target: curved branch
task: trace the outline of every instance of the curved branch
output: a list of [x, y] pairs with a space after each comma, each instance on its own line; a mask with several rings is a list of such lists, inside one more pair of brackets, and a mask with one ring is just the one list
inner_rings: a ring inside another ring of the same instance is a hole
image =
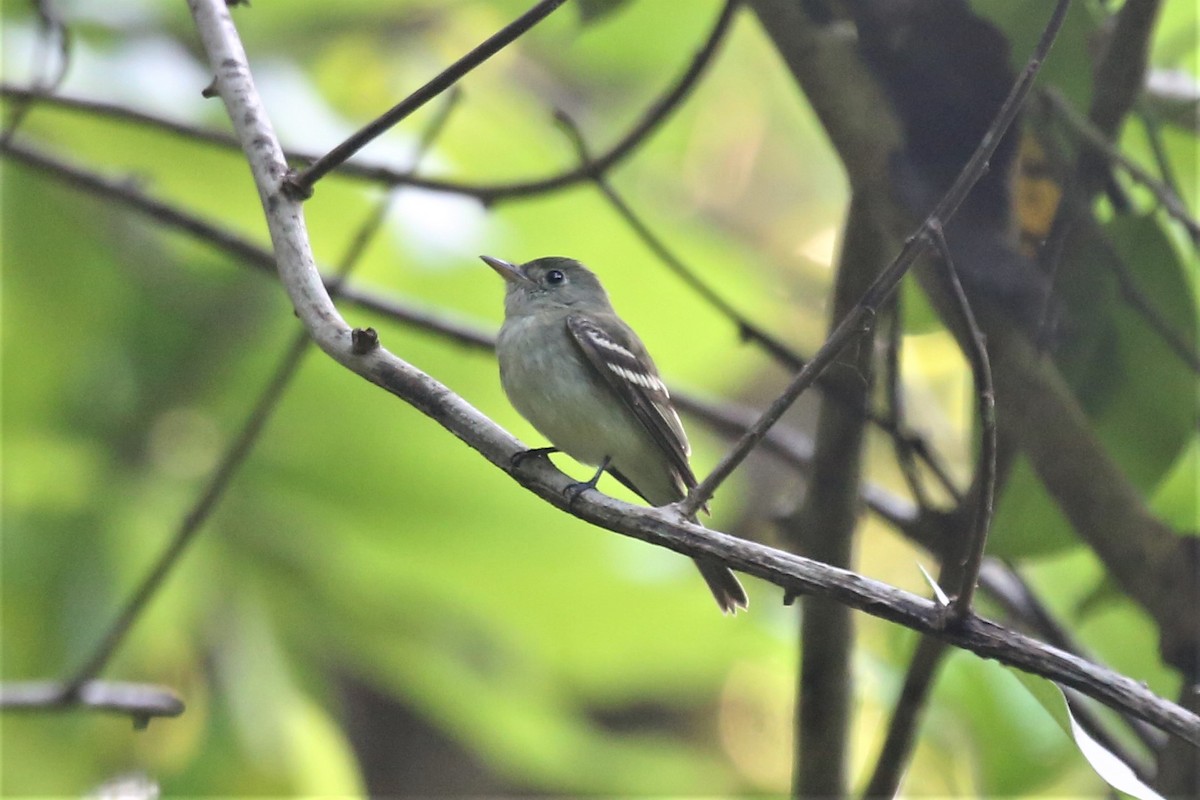
[[343, 163], [368, 144], [433, 99], [456, 85], [458, 80], [506, 47], [563, 4], [564, 0], [541, 0], [525, 13], [461, 57], [440, 73], [386, 112], [360, 129], [302, 171], [289, 177], [286, 182], [289, 188], [304, 197], [311, 196], [315, 183]]
[[514, 467], [513, 456], [525, 450], [522, 444], [441, 383], [378, 346], [365, 351], [352, 347], [353, 331], [338, 314], [322, 284], [311, 255], [301, 205], [283, 194], [280, 185], [288, 167], [257, 97], [243, 50], [223, 0], [188, 0], [223, 98], [243, 145], [261, 197], [277, 255], [280, 274], [299, 315], [319, 346], [338, 362], [425, 413], [526, 488], [562, 510], [600, 526], [684, 554], [710, 556], [781, 587], [789, 593], [819, 595], [937, 637], [959, 647], [1057, 681], [1142, 718], [1200, 747], [1200, 717], [1156, 696], [1139, 683], [975, 616], [952, 630], [939, 629], [940, 610], [930, 601], [851, 572], [736, 538], [683, 520], [674, 510], [637, 507], [593, 492], [583, 492], [569, 504], [566, 490], [573, 480], [544, 460], [530, 459]]
[[[487, 205], [508, 199], [538, 195], [567, 188], [605, 173], [624, 160], [653, 133], [690, 93], [713, 59], [729, 30], [740, 0], [726, 0], [711, 32], [673, 85], [650, 105], [631, 129], [607, 150], [590, 162], [545, 177], [491, 184], [430, 178], [388, 166], [350, 161], [339, 166], [336, 175], [395, 186], [405, 186], [472, 197]], [[0, 96], [20, 100], [30, 99], [65, 108], [157, 127], [183, 137], [231, 149], [239, 149], [240, 145], [235, 136], [169, 120], [114, 104], [38, 93], [25, 89], [5, 85], [0, 87]], [[288, 150], [286, 158], [290, 162], [313, 162], [320, 158], [319, 154]]]
[[[110, 179], [18, 145], [0, 146], [0, 154], [91, 194], [110, 199], [211, 246], [242, 264], [278, 279], [273, 253], [218, 225], [202, 219], [171, 204], [145, 195], [139, 187], [127, 181]], [[493, 350], [496, 337], [480, 323], [456, 317], [447, 310], [422, 307], [409, 300], [380, 294], [342, 283], [337, 291], [338, 299], [386, 319], [474, 349]], [[743, 435], [760, 415], [757, 409], [728, 402], [713, 402], [681, 390], [671, 391], [676, 406], [723, 436], [734, 439]], [[915, 533], [915, 510], [910, 502], [874, 484], [863, 485], [863, 501], [869, 509], [919, 543], [927, 541]], [[762, 444], [764, 450], [803, 472], [811, 467], [813, 444], [804, 433], [779, 424], [770, 430]], [[331, 292], [337, 282], [334, 277], [321, 278]]]

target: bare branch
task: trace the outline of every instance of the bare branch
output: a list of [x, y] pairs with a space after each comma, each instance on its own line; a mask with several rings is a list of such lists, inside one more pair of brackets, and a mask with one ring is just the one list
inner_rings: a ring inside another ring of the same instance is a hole
[[[1084, 646], [1074, 636], [1037, 595], [1018, 570], [994, 558], [987, 558], [980, 573], [980, 583], [991, 599], [1003, 609], [1009, 619], [1023, 629], [1033, 632], [1049, 644], [1096, 663], [1102, 663]], [[1165, 740], [1161, 734], [1138, 719], [1122, 716], [1123, 720], [1147, 748], [1154, 750], [1161, 748]], [[1126, 763], [1137, 763], [1131, 755]], [[1115, 753], [1122, 751], [1110, 747]]]
[[[534, 196], [568, 188], [610, 170], [629, 156], [648, 138], [691, 92], [717, 53], [729, 30], [740, 0], [726, 0], [712, 29], [683, 72], [663, 95], [652, 102], [636, 123], [613, 145], [585, 166], [579, 166], [545, 177], [503, 183], [485, 184], [428, 178], [413, 174], [412, 170], [398, 170], [388, 166], [350, 161], [340, 165], [336, 170], [339, 176], [398, 186], [402, 185], [472, 197], [487, 205], [508, 199]], [[3, 84], [0, 88], [0, 96], [18, 100], [33, 98], [42, 103], [157, 127], [183, 137], [227, 148], [241, 149], [235, 136], [168, 120], [115, 104], [44, 94]], [[311, 163], [321, 158], [318, 154], [287, 151], [288, 163]]]
[[[23, 145], [0, 145], [0, 154], [83, 191], [118, 202], [139, 213], [209, 244], [237, 260], [276, 278], [274, 256], [270, 251], [222, 226], [204, 219], [175, 205], [149, 196], [129, 181], [109, 178], [46, 155]], [[456, 319], [447, 311], [422, 308], [413, 302], [387, 297], [351, 286], [342, 286], [339, 293], [340, 299], [391, 319], [416, 326], [469, 346], [491, 348], [493, 336], [475, 323]], [[334, 278], [324, 277], [325, 286], [332, 287]]]
[[854, 311], [841, 322], [806, 367], [802, 369], [757, 423], [716, 467], [678, 506], [684, 515], [692, 515], [710, 499], [715, 491], [758, 443], [767, 429], [773, 425], [849, 341], [871, 326], [880, 304], [888, 297], [916, 259], [927, 248], [926, 237], [934, 227], [942, 226], [949, 220], [986, 169], [988, 161], [1019, 111], [1062, 25], [1071, 0], [1059, 0], [1028, 63], [974, 152], [950, 188], [926, 218], [917, 232], [909, 238], [895, 260], [879, 275]]
[[[34, 50], [31, 74], [37, 94], [51, 94], [57, 91], [67, 74], [71, 61], [73, 37], [70, 30], [53, 6], [51, 0], [32, 0], [33, 9], [38, 21], [40, 34]], [[30, 110], [30, 101], [26, 99], [17, 103], [10, 116], [0, 137], [0, 144], [11, 141]], [[51, 69], [48, 65], [51, 49], [56, 50], [57, 62]], [[52, 43], [57, 39], [57, 47]]]
[[1072, 107], [1059, 91], [1047, 87], [1041, 93], [1048, 105], [1090, 151], [1119, 166], [1129, 177], [1149, 190], [1164, 210], [1185, 228], [1194, 245], [1200, 246], [1200, 224], [1190, 214], [1180, 197], [1165, 183], [1157, 179], [1146, 170], [1121, 152], [1100, 129]]
[[931, 637], [920, 637], [906, 673], [904, 682], [892, 714], [882, 748], [864, 793], [863, 798], [879, 799], [895, 797], [902, 779], [908, 767], [922, 713], [947, 650], [947, 644]]
[[9, 711], [38, 712], [83, 709], [131, 716], [136, 727], [144, 727], [153, 717], [174, 717], [184, 713], [184, 704], [171, 690], [150, 684], [104, 681], [90, 681], [77, 687], [55, 681], [33, 681], [29, 682], [11, 682], [0, 684], [0, 710]]
[[[249, 454], [307, 352], [310, 339], [303, 327], [283, 355], [271, 378], [253, 405], [251, 412], [213, 472], [207, 485], [195, 504], [189, 511], [172, 539], [85, 663], [62, 689], [66, 698], [76, 697], [88, 683], [102, 671], [130, 630], [181, 558], [186, 548], [219, 502], [237, 469]], [[330, 287], [331, 295], [338, 292], [345, 278], [358, 262], [371, 238], [379, 231], [394, 194], [388, 193], [354, 236]], [[419, 160], [443, 127], [459, 96], [452, 92], [450, 99], [433, 120], [423, 136], [413, 160]]]
[[[903, 335], [901, 320], [901, 294], [893, 295], [885, 317], [886, 331], [883, 371], [883, 379], [888, 419], [898, 429], [902, 428], [905, 417], [905, 406], [900, 358]], [[931, 506], [916, 463], [917, 451], [909, 440], [904, 437], [892, 437], [893, 448], [896, 462], [917, 505], [923, 510]], [[949, 484], [946, 488], [957, 501], [961, 495], [953, 484]]]
[[[856, 621], [846, 606], [820, 598], [806, 598], [800, 608], [798, 638], [800, 660], [795, 699], [792, 794], [797, 797], [841, 797], [847, 793], [855, 676], [852, 667]], [[867, 333], [857, 344], [857, 351], [827, 374], [843, 394], [852, 398], [848, 409], [825, 398], [818, 407], [813, 471], [801, 501], [779, 524], [781, 534], [794, 551], [835, 567], [852, 567], [854, 534], [858, 524], [866, 429], [863, 418], [850, 409], [867, 404], [874, 378], [873, 337]], [[845, 224], [846, 233], [837, 266], [831, 302], [831, 327], [854, 308], [858, 300], [888, 260], [889, 242], [860, 193], [852, 197]]]
[[[621, 218], [658, 258], [711, 306], [735, 325], [742, 339], [760, 345], [765, 352], [782, 365], [794, 370], [802, 369], [807, 362], [801, 355], [739, 311], [708, 284], [656, 235], [615, 188], [602, 171], [592, 174], [593, 183]], [[921, 458], [944, 483], [951, 496], [958, 496], [958, 490], [948, 478], [948, 471], [921, 437], [904, 428], [896, 417], [884, 417], [873, 411], [863, 397], [853, 397], [820, 374], [815, 386], [882, 430], [892, 438], [898, 450]], [[584, 167], [595, 163], [576, 123], [562, 111], [557, 111], [556, 118], [567, 133]]]
[[941, 227], [932, 227], [931, 234], [945, 271], [952, 294], [956, 301], [966, 333], [966, 349], [974, 378], [979, 418], [981, 439], [973, 491], [970, 496], [975, 501], [975, 513], [969, 535], [962, 543], [959, 560], [954, 569], [959, 582], [958, 589], [949, 609], [949, 622], [956, 624], [972, 613], [972, 604], [993, 513], [997, 478], [997, 447], [995, 393], [986, 342], [958, 276]]
[[64, 691], [70, 696], [76, 696], [90, 680], [101, 672], [151, 599], [157, 592], [213, 510], [239, 467], [249, 453], [306, 349], [305, 343], [292, 346], [267, 385], [247, 420], [222, 456], [198, 500], [185, 516], [167, 546], [133, 593], [91, 655], [65, 685]]
[[1180, 196], [1179, 182], [1162, 138], [1162, 123], [1155, 115], [1148, 113], [1141, 113], [1140, 118], [1158, 170], [1162, 181], [1173, 195]]
[[526, 12], [463, 56], [391, 109], [365, 126], [300, 173], [290, 176], [284, 184], [302, 197], [310, 196], [315, 183], [370, 142], [420, 108], [426, 103], [449, 89], [468, 73], [507, 46], [563, 4], [564, 0], [541, 0]]
[[281, 184], [286, 168], [281, 151], [259, 103], [236, 32], [222, 0], [188, 0], [211, 63], [218, 74], [217, 85], [245, 148], [276, 246], [280, 273], [296, 308], [318, 344], [338, 362], [417, 407], [523, 485], [557, 507], [604, 527], [678, 552], [715, 557], [733, 567], [765, 579], [795, 594], [808, 593], [827, 597], [943, 639], [955, 645], [1049, 677], [1120, 708], [1124, 708], [1200, 745], [1200, 718], [1158, 697], [1136, 682], [973, 616], [956, 630], [937, 630], [938, 611], [931, 602], [856, 574], [722, 534], [682, 519], [672, 510], [637, 507], [591, 492], [582, 493], [569, 503], [565, 491], [573, 480], [542, 459], [513, 466], [512, 457], [526, 448], [443, 385], [380, 347], [356, 355], [351, 346], [352, 331], [337, 313], [323, 287], [309, 251], [300, 204], [282, 193]]

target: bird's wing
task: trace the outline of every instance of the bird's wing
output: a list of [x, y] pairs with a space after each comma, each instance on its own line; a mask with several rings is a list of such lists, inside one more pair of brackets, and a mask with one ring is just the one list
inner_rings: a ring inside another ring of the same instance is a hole
[[696, 486], [696, 480], [688, 462], [690, 446], [679, 418], [672, 405], [668, 390], [658, 373], [644, 346], [633, 331], [613, 314], [607, 318], [610, 323], [603, 328], [583, 314], [571, 314], [566, 319], [567, 331], [588, 362], [649, 434], [667, 458], [687, 489]]

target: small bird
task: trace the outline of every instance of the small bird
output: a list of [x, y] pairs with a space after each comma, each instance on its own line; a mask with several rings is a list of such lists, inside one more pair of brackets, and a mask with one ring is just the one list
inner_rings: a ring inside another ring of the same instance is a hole
[[[615, 313], [608, 296], [596, 276], [578, 261], [561, 257], [543, 257], [518, 266], [496, 257], [480, 257], [506, 280], [505, 317], [496, 345], [502, 385], [511, 403], [555, 447], [530, 450], [528, 455], [560, 451], [585, 464], [599, 467], [593, 478], [578, 488], [593, 488], [605, 470], [649, 503], [658, 507], [681, 500], [697, 482], [689, 464], [690, 446], [667, 389], [640, 338]], [[746, 592], [732, 572], [717, 560], [694, 559], [722, 611], [729, 614], [748, 607]]]

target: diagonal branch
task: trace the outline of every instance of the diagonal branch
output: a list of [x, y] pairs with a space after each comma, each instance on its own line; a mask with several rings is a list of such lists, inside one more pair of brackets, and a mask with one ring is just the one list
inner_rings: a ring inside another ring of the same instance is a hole
[[959, 278], [941, 227], [933, 227], [931, 233], [965, 329], [966, 350], [974, 378], [981, 438], [972, 498], [975, 504], [975, 513], [969, 535], [961, 544], [957, 558], [952, 557], [950, 573], [956, 579], [958, 589], [949, 609], [949, 621], [956, 624], [972, 613], [972, 604], [993, 514], [997, 479], [997, 445], [995, 397], [990, 361], [984, 337]]
[[[609, 171], [632, 154], [666, 119], [691, 92], [712, 61], [727, 35], [740, 0], [726, 0], [711, 31], [681, 74], [662, 96], [653, 101], [635, 124], [617, 142], [586, 165], [579, 165], [549, 176], [510, 182], [487, 184], [429, 178], [387, 166], [352, 161], [341, 164], [336, 170], [339, 176], [394, 185], [402, 185], [471, 197], [487, 205], [508, 199], [534, 196], [567, 188]], [[172, 121], [116, 104], [45, 94], [2, 84], [0, 96], [18, 101], [33, 98], [41, 103], [160, 128], [178, 136], [232, 149], [240, 149], [240, 142], [232, 135]], [[287, 151], [288, 163], [311, 163], [321, 157], [317, 154]]]
[[600, 526], [683, 554], [708, 556], [782, 587], [784, 591], [822, 596], [925, 633], [981, 655], [1050, 678], [1146, 720], [1200, 747], [1200, 717], [1154, 695], [1141, 684], [975, 616], [953, 630], [938, 629], [939, 611], [931, 602], [857, 574], [723, 534], [681, 519], [675, 511], [634, 506], [589, 491], [569, 502], [565, 492], [573, 481], [544, 460], [529, 460], [515, 467], [511, 458], [526, 448], [442, 384], [379, 346], [357, 354], [351, 346], [352, 331], [335, 310], [316, 270], [308, 244], [301, 205], [283, 193], [281, 183], [288, 168], [254, 88], [242, 47], [223, 0], [188, 0], [208, 56], [218, 75], [217, 86], [244, 146], [262, 200], [277, 255], [280, 274], [298, 313], [316, 342], [330, 357], [422, 411], [524, 486], [557, 507]]
[[716, 467], [678, 506], [684, 515], [692, 515], [710, 499], [715, 491], [758, 443], [766, 432], [847, 344], [872, 325], [876, 312], [914, 262], [928, 248], [927, 237], [934, 228], [948, 222], [986, 169], [988, 162], [1003, 136], [1016, 117], [1065, 19], [1071, 0], [1059, 0], [1032, 55], [976, 149], [950, 188], [929, 214], [916, 233], [910, 236], [894, 261], [882, 271], [855, 309], [845, 317], [806, 367], [802, 369], [757, 423]]
[[[719, 313], [735, 325], [741, 338], [759, 345], [772, 358], [789, 369], [800, 370], [807, 362], [800, 354], [737, 309], [699, 276], [655, 234], [611, 183], [603, 171], [592, 175], [593, 183], [625, 223], [666, 266]], [[924, 461], [951, 496], [958, 496], [958, 489], [949, 478], [949, 471], [936, 456], [922, 437], [902, 427], [901, 420], [894, 415], [885, 418], [871, 409], [863, 397], [854, 397], [820, 374], [816, 385], [819, 390], [833, 397], [890, 436], [899, 451]], [[576, 123], [565, 112], [557, 111], [556, 118], [567, 134], [576, 150], [582, 165], [587, 166], [595, 163]]]
[[564, 0], [542, 0], [495, 34], [467, 53], [391, 109], [362, 128], [301, 172], [291, 176], [285, 181], [285, 185], [302, 197], [310, 196], [315, 183], [376, 138], [454, 85], [469, 72], [506, 47], [563, 4]]
[[1194, 245], [1200, 246], [1200, 224], [1190, 213], [1179, 196], [1164, 182], [1157, 179], [1147, 170], [1128, 157], [1094, 124], [1072, 106], [1060, 92], [1052, 88], [1047, 88], [1040, 93], [1046, 103], [1090, 152], [1118, 166], [1133, 180], [1148, 190], [1166, 213], [1183, 226]]
[[[47, 0], [32, 0], [33, 10], [38, 20], [39, 38], [34, 48], [33, 63], [30, 73], [36, 89], [31, 95], [53, 94], [59, 89], [69, 70], [73, 48], [73, 34]], [[12, 140], [31, 108], [31, 100], [26, 98], [15, 105], [0, 135], [0, 142], [6, 143]], [[52, 46], [51, 42], [57, 38], [57, 62], [52, 68], [47, 66]]]
[[[930, 237], [945, 271], [967, 340], [966, 350], [974, 377], [981, 432], [981, 441], [975, 478], [968, 499], [974, 503], [973, 523], [960, 542], [948, 540], [939, 556], [942, 562], [938, 583], [943, 586], [957, 586], [956, 594], [945, 609], [947, 624], [957, 625], [972, 615], [972, 605], [982, 563], [993, 510], [997, 477], [997, 446], [994, 391], [985, 340], [960, 281], [941, 226], [931, 228]], [[866, 798], [894, 797], [909, 762], [920, 717], [947, 650], [945, 643], [931, 637], [921, 637], [918, 642], [905, 676], [879, 757], [864, 794]]]
[[[60, 689], [59, 703], [88, 705], [84, 691], [102, 671], [150, 602], [159, 590], [224, 494], [238, 468], [249, 454], [307, 352], [310, 340], [303, 328], [284, 353], [271, 378], [254, 404], [245, 422], [214, 470], [203, 492], [186, 515], [167, 546], [133, 593], [86, 661]], [[337, 293], [348, 274], [359, 261], [368, 243], [379, 230], [394, 195], [389, 193], [359, 229], [343, 259], [331, 287], [331, 293]], [[425, 132], [414, 158], [419, 160], [443, 127], [459, 96], [452, 92], [447, 102]]]

